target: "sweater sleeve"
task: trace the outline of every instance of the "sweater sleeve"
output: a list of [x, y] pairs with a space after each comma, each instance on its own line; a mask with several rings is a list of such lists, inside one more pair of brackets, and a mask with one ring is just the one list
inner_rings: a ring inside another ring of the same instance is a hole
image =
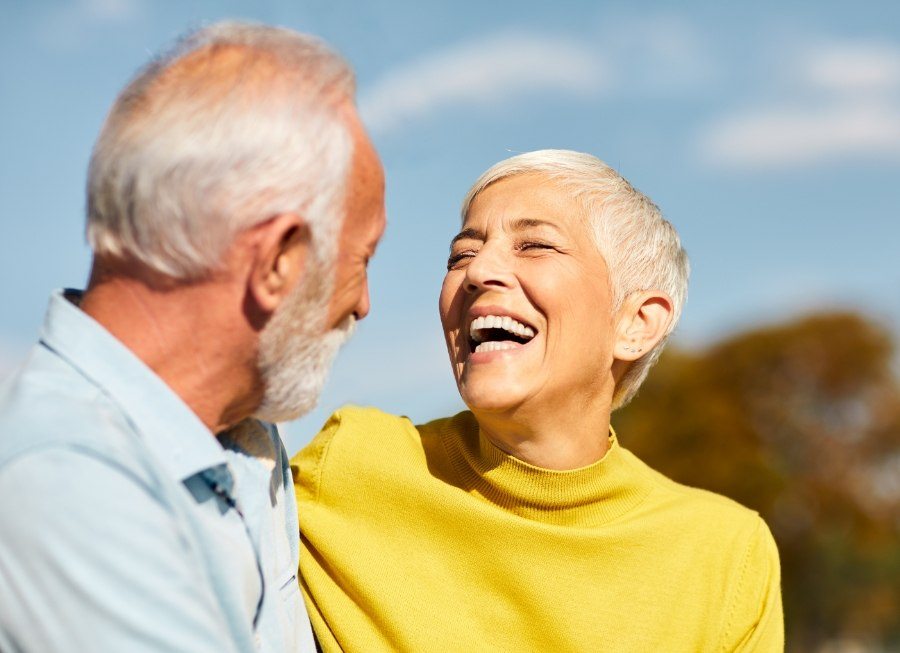
[[774, 539], [763, 520], [759, 518], [754, 536], [750, 540], [727, 620], [720, 651], [740, 653], [772, 653], [784, 651], [784, 629], [781, 594], [779, 557]]
[[296, 497], [298, 505], [308, 505], [317, 503], [319, 499], [321, 490], [324, 462], [333, 439], [341, 427], [342, 419], [341, 411], [336, 411], [328, 419], [320, 431], [306, 447], [296, 454], [290, 461], [290, 465], [294, 482]]

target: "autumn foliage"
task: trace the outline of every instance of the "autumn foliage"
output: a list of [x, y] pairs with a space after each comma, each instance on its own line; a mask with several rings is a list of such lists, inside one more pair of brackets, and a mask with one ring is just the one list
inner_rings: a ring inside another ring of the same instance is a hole
[[900, 385], [896, 372], [897, 354], [890, 331], [860, 316], [842, 313], [820, 315], [739, 335], [702, 351], [668, 350], [651, 373], [636, 400], [612, 417], [623, 444], [656, 468], [680, 482], [720, 492], [762, 513], [780, 546], [788, 651], [863, 650], [900, 650]]

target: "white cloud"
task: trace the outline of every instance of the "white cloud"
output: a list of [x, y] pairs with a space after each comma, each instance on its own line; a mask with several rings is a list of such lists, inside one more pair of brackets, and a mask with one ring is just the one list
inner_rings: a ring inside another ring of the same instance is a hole
[[388, 132], [404, 124], [450, 107], [498, 106], [529, 94], [563, 94], [569, 97], [582, 98], [615, 92], [618, 97], [652, 97], [689, 94], [699, 86], [707, 84], [717, 73], [717, 62], [706, 46], [704, 35], [689, 21], [676, 13], [646, 13], [603, 19], [590, 36], [551, 35], [523, 32], [494, 34], [429, 53], [386, 72], [383, 77], [360, 93], [361, 114], [373, 131]]
[[493, 36], [482, 40], [464, 43], [430, 55], [390, 71], [370, 88], [361, 93], [360, 102], [361, 112], [369, 127], [376, 131], [389, 131], [409, 121], [446, 107], [471, 104], [486, 105], [497, 104], [524, 93], [539, 91], [560, 91], [576, 95], [591, 94], [603, 88], [606, 81], [605, 71], [596, 52], [584, 45], [570, 39], [518, 33]]
[[788, 62], [781, 74], [790, 89], [788, 96], [759, 107], [736, 112], [709, 123], [700, 134], [699, 147], [702, 156], [710, 165], [740, 168], [789, 168], [851, 160], [900, 160], [900, 48], [891, 44], [864, 42], [840, 42], [808, 48]]
[[900, 160], [900, 107], [885, 103], [861, 102], [838, 104], [826, 107], [776, 107], [729, 117], [709, 127], [701, 146], [704, 158], [711, 163], [742, 167], [793, 167], [852, 158], [892, 158]]
[[126, 20], [130, 20], [137, 17], [140, 11], [140, 4], [138, 0], [83, 0], [80, 4], [81, 10], [87, 15], [98, 21], [105, 21], [114, 22]]
[[44, 45], [57, 49], [71, 50], [83, 45], [90, 40], [90, 32], [99, 27], [119, 26], [136, 21], [143, 13], [144, 7], [141, 0], [76, 0], [63, 4], [54, 6], [39, 16], [36, 26], [36, 36]]
[[893, 44], [878, 42], [840, 42], [814, 48], [803, 57], [802, 71], [808, 82], [826, 89], [849, 92], [889, 90], [900, 85], [900, 47]]
[[716, 58], [709, 52], [705, 37], [686, 17], [672, 13], [642, 13], [631, 16], [620, 16], [602, 22], [598, 39], [607, 60], [613, 64], [615, 77], [622, 91], [653, 95], [689, 92], [710, 82], [718, 73]]

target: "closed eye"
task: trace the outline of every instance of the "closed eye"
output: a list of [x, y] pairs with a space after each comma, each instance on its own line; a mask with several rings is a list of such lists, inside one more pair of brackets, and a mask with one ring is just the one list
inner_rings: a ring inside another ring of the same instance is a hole
[[459, 266], [464, 260], [475, 256], [476, 252], [472, 250], [465, 250], [453, 254], [448, 258], [447, 269], [450, 270]]
[[557, 249], [554, 246], [547, 243], [536, 241], [524, 241], [517, 244], [516, 249], [520, 251], [535, 250], [553, 250]]

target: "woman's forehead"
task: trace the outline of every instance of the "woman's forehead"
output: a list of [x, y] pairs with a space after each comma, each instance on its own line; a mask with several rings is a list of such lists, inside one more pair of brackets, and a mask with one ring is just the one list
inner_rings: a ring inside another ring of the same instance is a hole
[[584, 205], [571, 191], [557, 182], [542, 175], [531, 173], [503, 179], [493, 183], [480, 192], [471, 203], [463, 224], [464, 230], [498, 228], [511, 231], [559, 230], [567, 232], [584, 228], [586, 213]]

